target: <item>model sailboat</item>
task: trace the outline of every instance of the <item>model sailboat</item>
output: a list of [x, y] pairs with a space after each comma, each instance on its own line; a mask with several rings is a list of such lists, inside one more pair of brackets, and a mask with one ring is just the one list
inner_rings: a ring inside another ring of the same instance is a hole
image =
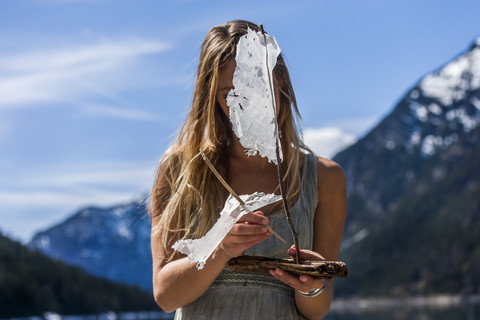
[[[172, 248], [187, 255], [192, 262], [196, 262], [199, 269], [203, 267], [206, 261], [236, 222], [246, 213], [282, 200], [285, 214], [291, 231], [297, 254], [295, 262], [298, 267], [293, 266], [289, 261], [287, 271], [304, 273], [305, 264], [313, 266], [307, 261], [301, 266], [298, 254], [300, 249], [294, 227], [291, 220], [284, 186], [281, 165], [283, 158], [277, 119], [277, 109], [275, 99], [273, 81], [273, 70], [281, 50], [274, 37], [265, 33], [261, 25], [260, 31], [256, 32], [248, 28], [248, 32], [240, 38], [237, 47], [235, 60], [236, 66], [233, 77], [233, 88], [227, 95], [227, 102], [232, 129], [248, 155], [259, 155], [266, 158], [277, 166], [278, 177], [281, 196], [271, 194], [255, 193], [251, 195], [238, 196], [219, 175], [206, 156], [200, 151], [205, 161], [222, 183], [229, 191], [231, 195], [228, 199], [219, 219], [203, 238], [194, 240], [190, 239], [177, 241]], [[262, 260], [238, 257], [232, 260], [231, 267], [241, 270], [253, 270], [266, 271], [258, 267]], [[322, 262], [315, 262], [315, 270], [309, 269], [309, 274], [316, 273], [320, 277], [328, 277], [335, 276], [335, 272], [326, 274], [319, 272], [325, 269], [326, 264]], [[277, 263], [286, 263], [284, 259], [267, 259], [272, 267]], [[346, 267], [333, 263], [346, 274]], [[252, 268], [252, 263], [258, 266]], [[273, 234], [278, 237], [273, 230]]]

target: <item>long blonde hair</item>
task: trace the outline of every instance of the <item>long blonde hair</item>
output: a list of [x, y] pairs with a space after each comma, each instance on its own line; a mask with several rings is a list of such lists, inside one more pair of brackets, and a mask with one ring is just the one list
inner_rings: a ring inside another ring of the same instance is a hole
[[[236, 20], [222, 25], [211, 27], [202, 44], [192, 105], [189, 113], [176, 139], [163, 156], [157, 173], [157, 177], [150, 198], [151, 212], [158, 224], [152, 227], [161, 230], [161, 241], [171, 260], [173, 256], [171, 246], [176, 240], [202, 237], [216, 221], [228, 195], [225, 189], [211, 172], [199, 155], [199, 149], [203, 150], [223, 177], [227, 178], [229, 174], [228, 148], [232, 135], [229, 120], [216, 100], [219, 69], [231, 59], [235, 58], [237, 44], [240, 37], [247, 33], [247, 27], [258, 32], [258, 26], [248, 21]], [[301, 149], [307, 149], [300, 138], [298, 124], [299, 114], [289, 74], [281, 54], [273, 71], [276, 85], [280, 92], [279, 111], [278, 120], [284, 158], [282, 169], [284, 173], [288, 201], [291, 206], [298, 196], [300, 185], [299, 159]]]

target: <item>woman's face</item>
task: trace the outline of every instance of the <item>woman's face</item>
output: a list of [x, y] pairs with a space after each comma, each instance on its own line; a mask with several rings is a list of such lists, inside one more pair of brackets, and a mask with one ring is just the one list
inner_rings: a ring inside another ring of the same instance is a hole
[[[218, 87], [216, 97], [217, 101], [226, 115], [229, 116], [229, 108], [226, 102], [226, 98], [230, 90], [234, 89], [233, 82], [233, 75], [235, 70], [236, 64], [234, 59], [231, 59], [223, 66], [219, 70]], [[278, 116], [279, 108], [280, 108], [279, 103], [280, 99], [279, 95], [279, 91], [274, 81], [275, 100], [277, 109], [276, 115]]]

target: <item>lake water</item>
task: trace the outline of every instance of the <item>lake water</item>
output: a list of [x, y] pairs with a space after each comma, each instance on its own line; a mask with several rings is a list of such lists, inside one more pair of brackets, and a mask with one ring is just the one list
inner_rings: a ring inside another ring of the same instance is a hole
[[412, 320], [416, 319], [421, 320], [476, 320], [480, 319], [480, 303], [476, 302], [474, 303], [465, 303], [453, 306], [440, 306], [436, 305], [424, 306], [400, 306], [388, 308], [361, 310], [350, 310], [346, 311], [336, 310], [332, 310], [324, 320], [408, 320]]
[[480, 320], [480, 296], [451, 296], [423, 297], [404, 299], [389, 299], [359, 300], [346, 302], [344, 301], [335, 301], [330, 312], [323, 320]]
[[331, 312], [324, 320], [405, 320], [411, 320], [415, 319], [422, 320], [476, 320], [480, 319], [480, 305], [473, 305], [451, 308], [407, 308], [399, 309], [370, 311], [350, 313]]
[[466, 303], [461, 305], [446, 307], [447, 306], [438, 307], [440, 306], [405, 307], [394, 307], [374, 310], [370, 309], [366, 310], [348, 310], [347, 312], [339, 310], [332, 310], [323, 320], [480, 320], [480, 303]]
[[[480, 296], [475, 296], [475, 299], [465, 299], [456, 300], [451, 297], [441, 300], [409, 299], [408, 301], [402, 300], [360, 300], [353, 303], [340, 303], [337, 301], [328, 315], [323, 319], [328, 320], [480, 320]], [[167, 314], [161, 311], [155, 311], [151, 312], [135, 312], [121, 313], [117, 314], [110, 312], [98, 315], [74, 315], [62, 316], [52, 313], [43, 314], [43, 316], [11, 319], [12, 320], [162, 320], [173, 319], [174, 313]]]

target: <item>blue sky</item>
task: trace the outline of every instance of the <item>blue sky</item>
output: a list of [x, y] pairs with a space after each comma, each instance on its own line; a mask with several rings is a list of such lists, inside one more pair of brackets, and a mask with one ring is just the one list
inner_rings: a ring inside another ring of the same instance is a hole
[[331, 156], [335, 150], [357, 139], [389, 112], [400, 97], [423, 76], [444, 64], [466, 49], [480, 34], [480, 2], [475, 0], [437, 1], [418, 0], [256, 1], [229, 2], [225, 1], [81, 0], [2, 0], [0, 4], [0, 230], [25, 242], [33, 233], [60, 221], [80, 207], [88, 205], [111, 205], [129, 201], [149, 191], [158, 160], [181, 124], [190, 103], [201, 41], [210, 27], [234, 19], [244, 19], [263, 24], [268, 32], [274, 35], [281, 47], [290, 71], [302, 115], [306, 141], [321, 154]]

